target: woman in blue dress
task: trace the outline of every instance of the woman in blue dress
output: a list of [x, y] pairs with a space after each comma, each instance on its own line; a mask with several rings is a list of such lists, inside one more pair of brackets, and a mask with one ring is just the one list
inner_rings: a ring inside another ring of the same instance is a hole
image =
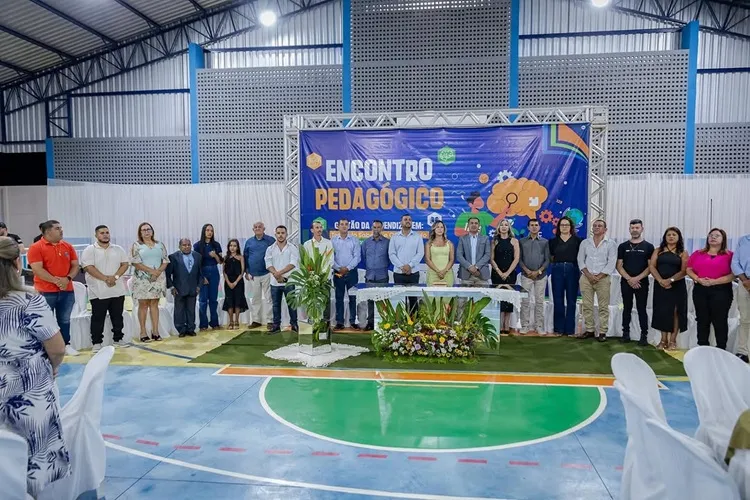
[[0, 425], [25, 438], [28, 444], [27, 492], [35, 497], [50, 483], [65, 477], [70, 473], [69, 454], [63, 438], [54, 378], [63, 359], [65, 347], [59, 328], [48, 305], [42, 296], [23, 286], [20, 277], [20, 251], [16, 242], [7, 237], [0, 237]]

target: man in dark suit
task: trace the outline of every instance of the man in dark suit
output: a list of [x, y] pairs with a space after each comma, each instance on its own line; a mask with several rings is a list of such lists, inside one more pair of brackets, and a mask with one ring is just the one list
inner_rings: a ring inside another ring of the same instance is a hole
[[174, 253], [169, 256], [169, 264], [166, 270], [167, 287], [171, 289], [174, 299], [174, 323], [180, 337], [195, 336], [195, 330], [196, 326], [195, 319], [196, 301], [203, 278], [201, 271], [201, 254], [192, 250], [190, 239], [184, 238], [180, 240], [180, 251]]

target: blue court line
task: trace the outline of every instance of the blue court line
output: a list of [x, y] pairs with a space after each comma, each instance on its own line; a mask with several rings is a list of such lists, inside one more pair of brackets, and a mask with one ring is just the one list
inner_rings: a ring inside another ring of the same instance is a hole
[[169, 352], [161, 351], [147, 347], [130, 343], [131, 347], [154, 353], [161, 354], [187, 360], [189, 361], [194, 359], [194, 358], [178, 354], [171, 353]]

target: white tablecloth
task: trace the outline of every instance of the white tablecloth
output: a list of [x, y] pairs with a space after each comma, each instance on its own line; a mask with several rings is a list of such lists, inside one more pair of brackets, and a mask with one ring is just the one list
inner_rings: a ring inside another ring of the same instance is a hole
[[473, 298], [477, 298], [485, 296], [489, 297], [496, 302], [504, 301], [512, 304], [516, 310], [520, 309], [522, 293], [517, 291], [503, 288], [485, 287], [466, 287], [414, 286], [390, 286], [388, 287], [378, 287], [354, 288], [350, 289], [350, 294], [356, 290], [356, 299], [358, 303], [369, 300], [377, 301], [388, 300], [399, 297], [423, 297], [423, 292], [430, 296], [435, 296]]

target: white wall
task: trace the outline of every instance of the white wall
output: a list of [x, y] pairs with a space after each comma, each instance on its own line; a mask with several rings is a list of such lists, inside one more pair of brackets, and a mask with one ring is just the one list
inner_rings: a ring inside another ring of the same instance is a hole
[[9, 232], [19, 235], [27, 247], [31, 244], [33, 238], [39, 234], [38, 227], [39, 223], [47, 219], [47, 186], [5, 186], [0, 188], [2, 192], [0, 197], [2, 201], [3, 221], [7, 224]]

